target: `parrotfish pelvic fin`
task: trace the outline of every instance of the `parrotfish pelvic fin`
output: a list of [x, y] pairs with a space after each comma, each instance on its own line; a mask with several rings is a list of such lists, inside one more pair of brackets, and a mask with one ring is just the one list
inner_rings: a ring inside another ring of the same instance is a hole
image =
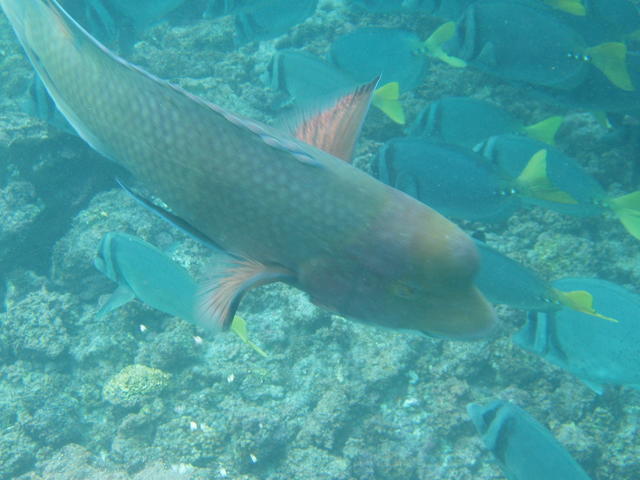
[[578, 202], [566, 192], [558, 189], [553, 185], [547, 174], [547, 149], [541, 149], [533, 155], [524, 169], [515, 181], [521, 194], [530, 197], [542, 200], [566, 204], [578, 204]]
[[399, 95], [400, 87], [398, 82], [390, 82], [375, 90], [372, 99], [372, 105], [378, 108], [394, 122], [403, 126], [406, 122], [404, 110], [399, 100]]
[[354, 147], [370, 105], [373, 94], [380, 77], [378, 76], [369, 83], [361, 85], [321, 106], [302, 111], [294, 117], [291, 123], [291, 132], [296, 138], [305, 142], [350, 163]]
[[640, 191], [637, 191], [630, 194], [607, 200], [605, 204], [610, 207], [628, 232], [637, 239], [640, 239]]
[[453, 67], [460, 68], [466, 67], [466, 62], [459, 58], [446, 54], [441, 46], [455, 35], [456, 26], [455, 22], [451, 21], [442, 25], [435, 30], [424, 43], [423, 47], [423, 51], [432, 57], [437, 58]]
[[582, 0], [543, 0], [545, 4], [546, 4], [555, 9], [577, 16], [585, 16], [587, 12], [585, 7], [582, 2]]
[[580, 290], [565, 292], [555, 289], [552, 290], [560, 303], [565, 306], [576, 311], [583, 313], [615, 323], [618, 323], [618, 320], [601, 314], [596, 311], [593, 306], [593, 297], [588, 291]]
[[264, 357], [268, 357], [267, 353], [252, 341], [249, 338], [245, 320], [237, 314], [233, 319], [230, 329], [232, 331], [246, 344], [256, 351], [259, 354]]
[[530, 137], [534, 139], [539, 140], [548, 144], [553, 145], [555, 144], [555, 136], [559, 128], [562, 124], [565, 118], [561, 116], [553, 116], [534, 124], [524, 127], [524, 132]]
[[607, 42], [587, 49], [585, 53], [590, 57], [590, 62], [597, 68], [617, 87], [626, 91], [634, 91], [635, 88], [627, 69], [626, 60], [627, 48], [625, 44], [620, 42]]
[[256, 261], [247, 259], [238, 259], [229, 257], [215, 266], [210, 279], [201, 287], [198, 297], [198, 323], [209, 330], [217, 328], [225, 330], [229, 328], [242, 298], [250, 289], [274, 282], [292, 282], [296, 279], [293, 273], [278, 265], [265, 265]]

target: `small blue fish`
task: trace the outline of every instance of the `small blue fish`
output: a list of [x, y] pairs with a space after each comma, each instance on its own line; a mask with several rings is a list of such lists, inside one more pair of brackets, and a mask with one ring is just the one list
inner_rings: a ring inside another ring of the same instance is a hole
[[467, 411], [487, 449], [491, 451], [508, 480], [590, 480], [590, 478], [570, 454], [555, 438], [549, 431], [527, 412], [514, 404], [503, 400], [497, 400], [484, 405], [472, 403], [467, 406]]
[[526, 126], [512, 115], [490, 102], [467, 97], [444, 97], [427, 105], [421, 112], [409, 131], [410, 135], [418, 136], [431, 137], [446, 143], [472, 148], [490, 136], [507, 133], [522, 133], [553, 145], [555, 135], [563, 120], [561, 116], [554, 116], [532, 125]]
[[428, 58], [420, 52], [423, 44], [415, 33], [404, 30], [376, 27], [364, 27], [340, 37], [332, 44], [329, 56], [330, 61], [341, 70], [349, 74], [359, 82], [367, 81], [377, 75], [381, 74], [381, 83], [396, 82], [400, 85], [400, 92], [409, 91], [417, 87], [424, 79], [428, 63]]
[[617, 320], [616, 323], [603, 321], [575, 310], [565, 309], [550, 314], [531, 314], [527, 323], [513, 338], [514, 342], [525, 350], [535, 353], [551, 363], [566, 370], [579, 378], [597, 393], [602, 394], [605, 385], [624, 385], [640, 389], [640, 296], [606, 280], [583, 278], [566, 278], [552, 283], [555, 288], [563, 290], [587, 290], [593, 295], [598, 311]]

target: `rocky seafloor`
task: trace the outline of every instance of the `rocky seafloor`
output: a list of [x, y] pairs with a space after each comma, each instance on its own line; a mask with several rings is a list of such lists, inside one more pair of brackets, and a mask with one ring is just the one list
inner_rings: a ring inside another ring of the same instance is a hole
[[[640, 392], [619, 386], [597, 396], [576, 378], [515, 346], [509, 338], [525, 321], [525, 313], [499, 306], [501, 325], [497, 338], [473, 343], [454, 342], [376, 328], [343, 319], [315, 307], [299, 292], [284, 286], [267, 286], [249, 294], [240, 307], [254, 341], [270, 354], [264, 359], [231, 334], [208, 335], [180, 319], [169, 318], [135, 301], [98, 320], [95, 314], [114, 286], [91, 265], [102, 234], [111, 231], [129, 232], [167, 250], [196, 276], [206, 269], [207, 251], [134, 203], [112, 180], [122, 172], [78, 140], [24, 114], [18, 107], [33, 73], [4, 17], [0, 17], [0, 262], [4, 303], [0, 317], [0, 479], [118, 479], [401, 479], [484, 480], [504, 478], [490, 453], [484, 449], [465, 411], [467, 402], [503, 398], [519, 404], [547, 426], [595, 480], [631, 480], [640, 478]], [[321, 55], [336, 36], [362, 25], [403, 26], [425, 36], [439, 23], [428, 16], [364, 14], [325, 0], [313, 17], [276, 40], [233, 47], [233, 24], [226, 18], [185, 24], [161, 24], [147, 31], [132, 53], [132, 60], [156, 74], [228, 108], [262, 120], [273, 118], [282, 99], [259, 79], [276, 48], [303, 48]], [[548, 280], [569, 276], [592, 276], [611, 280], [637, 293], [640, 282], [640, 246], [614, 218], [576, 219], [538, 208], [527, 208], [500, 224], [463, 223], [469, 231], [484, 230], [491, 245], [536, 269]], [[615, 138], [586, 112], [540, 102], [524, 90], [470, 70], [456, 70], [433, 61], [422, 87], [402, 97], [410, 121], [427, 102], [449, 94], [492, 99], [528, 124], [558, 112], [568, 117], [558, 136], [559, 147], [582, 163], [613, 196], [639, 188], [633, 174], [640, 150], [637, 138]], [[404, 131], [377, 111], [370, 112], [354, 163], [367, 169], [380, 144]]]

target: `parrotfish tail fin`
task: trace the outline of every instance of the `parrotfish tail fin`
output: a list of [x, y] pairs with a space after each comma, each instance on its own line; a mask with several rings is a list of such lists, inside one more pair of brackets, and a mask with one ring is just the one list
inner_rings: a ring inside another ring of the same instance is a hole
[[457, 57], [451, 56], [445, 53], [442, 47], [443, 44], [452, 38], [455, 34], [456, 26], [455, 22], [451, 21], [446, 23], [445, 23], [436, 29], [423, 44], [422, 49], [425, 53], [432, 57], [437, 58], [453, 67], [462, 68], [467, 66], [465, 61]]
[[569, 194], [555, 187], [552, 183], [547, 174], [547, 149], [541, 149], [533, 155], [524, 169], [515, 181], [518, 191], [523, 195], [542, 200], [559, 203], [568, 204], [577, 204], [578, 202]]
[[246, 344], [255, 350], [259, 354], [264, 357], [268, 357], [267, 353], [257, 345], [249, 339], [248, 333], [246, 325], [246, 321], [240, 316], [236, 315], [233, 319], [230, 329]]
[[582, 0], [543, 0], [545, 4], [546, 4], [555, 9], [577, 16], [585, 16], [587, 12]]
[[576, 311], [583, 313], [615, 323], [618, 323], [618, 320], [599, 313], [593, 308], [593, 296], [587, 291], [580, 290], [565, 292], [555, 289], [553, 290], [559, 302], [563, 305]]
[[624, 43], [618, 42], [608, 42], [587, 49], [586, 53], [590, 58], [591, 63], [603, 73], [614, 85], [623, 90], [628, 91], [634, 91], [635, 89], [627, 68], [627, 49]]
[[640, 191], [636, 191], [636, 192], [612, 199], [607, 200], [607, 204], [613, 211], [628, 232], [636, 238], [640, 240]]
[[555, 143], [555, 136], [559, 128], [562, 124], [564, 120], [564, 116], [553, 116], [537, 123], [524, 127], [525, 133], [530, 137], [554, 146]]
[[406, 121], [403, 107], [399, 100], [399, 82], [390, 82], [375, 90], [373, 95], [372, 104], [383, 112], [394, 122], [401, 125], [404, 125]]
[[265, 265], [256, 261], [245, 259], [239, 259], [229, 256], [220, 261], [217, 261], [207, 281], [201, 288], [198, 295], [197, 316], [198, 324], [210, 330], [219, 329], [227, 330], [230, 326], [242, 298], [250, 289], [274, 282], [293, 282], [294, 275], [282, 267]]
[[297, 138], [350, 163], [354, 147], [359, 134], [380, 77], [378, 76], [372, 81], [356, 88], [315, 108], [304, 109], [290, 120], [288, 130]]

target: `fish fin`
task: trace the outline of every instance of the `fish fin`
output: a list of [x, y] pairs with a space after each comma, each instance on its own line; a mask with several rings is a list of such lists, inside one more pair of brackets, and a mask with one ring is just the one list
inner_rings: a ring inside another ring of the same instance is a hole
[[399, 100], [399, 82], [390, 82], [375, 90], [372, 99], [372, 104], [384, 113], [394, 122], [403, 126], [406, 122], [404, 110], [402, 105]]
[[612, 128], [612, 124], [610, 122], [607, 113], [604, 111], [599, 110], [591, 112], [597, 123], [608, 130]]
[[582, 0], [543, 0], [545, 4], [555, 9], [577, 16], [585, 16], [587, 12]]
[[459, 58], [446, 54], [442, 48], [442, 45], [452, 38], [455, 34], [456, 28], [455, 22], [451, 21], [445, 23], [436, 29], [423, 44], [422, 48], [427, 54], [444, 62], [453, 67], [460, 68], [466, 67], [466, 62]]
[[290, 131], [296, 138], [348, 162], [351, 161], [352, 153], [380, 77], [378, 76], [368, 84], [360, 85], [347, 93], [341, 95], [319, 108], [306, 110], [296, 115], [291, 123]]
[[533, 155], [515, 182], [522, 194], [538, 199], [553, 202], [565, 204], [578, 204], [578, 202], [566, 192], [558, 189], [553, 185], [547, 174], [547, 149], [541, 149]]
[[496, 57], [495, 46], [493, 42], [486, 42], [483, 46], [476, 58], [478, 61], [487, 66], [495, 67], [498, 63]]
[[234, 332], [242, 341], [253, 349], [259, 354], [264, 357], [268, 357], [267, 353], [257, 345], [249, 339], [246, 322], [241, 316], [235, 315], [231, 324], [230, 330]]
[[636, 238], [640, 240], [640, 191], [637, 191], [630, 194], [607, 200], [607, 204], [613, 211], [628, 232]]
[[128, 286], [124, 285], [119, 285], [116, 289], [111, 295], [106, 302], [100, 309], [96, 314], [96, 318], [100, 318], [136, 298], [134, 292]]
[[590, 62], [597, 68], [610, 80], [612, 84], [621, 89], [627, 91], [634, 91], [635, 89], [626, 66], [626, 61], [627, 47], [622, 42], [607, 42], [587, 49], [586, 53], [590, 58]]
[[562, 124], [564, 120], [564, 116], [552, 116], [534, 124], [524, 127], [524, 130], [527, 135], [532, 138], [546, 143], [551, 145], [555, 145], [555, 136], [559, 128]]
[[282, 267], [275, 265], [266, 265], [253, 260], [228, 257], [226, 259], [217, 263], [209, 279], [204, 283], [199, 292], [197, 310], [198, 323], [202, 326], [209, 329], [221, 328], [225, 330], [229, 328], [242, 298], [250, 289], [274, 282], [292, 282], [295, 278], [291, 272]]
[[618, 320], [599, 313], [593, 308], [593, 296], [588, 291], [580, 290], [566, 292], [555, 289], [554, 290], [556, 297], [561, 304], [576, 311], [612, 322], [618, 323]]
[[604, 386], [601, 384], [596, 383], [592, 381], [580, 378], [581, 381], [590, 389], [595, 393], [601, 396], [604, 392]]

